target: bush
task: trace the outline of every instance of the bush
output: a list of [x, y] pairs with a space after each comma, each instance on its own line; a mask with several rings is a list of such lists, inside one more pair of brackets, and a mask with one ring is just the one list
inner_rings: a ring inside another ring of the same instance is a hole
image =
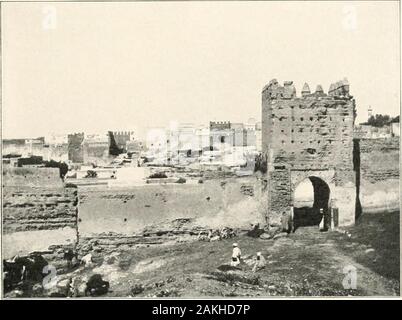
[[156, 172], [158, 173], [154, 173], [149, 176], [149, 178], [167, 178], [167, 175], [163, 172]]
[[186, 179], [181, 177], [176, 181], [176, 182], [181, 184], [186, 183]]
[[97, 172], [93, 170], [88, 170], [86, 176], [83, 178], [96, 178], [97, 176]]

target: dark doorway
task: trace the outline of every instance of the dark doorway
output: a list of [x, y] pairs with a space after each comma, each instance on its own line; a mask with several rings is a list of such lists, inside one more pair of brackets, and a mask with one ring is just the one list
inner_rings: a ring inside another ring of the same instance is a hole
[[[318, 226], [324, 218], [324, 226], [329, 228], [329, 216], [330, 210], [329, 206], [330, 190], [326, 182], [317, 177], [311, 176], [301, 183], [298, 186], [295, 191], [294, 212], [293, 225], [295, 230], [300, 227], [311, 226]], [[299, 187], [307, 187], [307, 181], [311, 182], [310, 194], [306, 194], [307, 188], [301, 196], [297, 193]]]

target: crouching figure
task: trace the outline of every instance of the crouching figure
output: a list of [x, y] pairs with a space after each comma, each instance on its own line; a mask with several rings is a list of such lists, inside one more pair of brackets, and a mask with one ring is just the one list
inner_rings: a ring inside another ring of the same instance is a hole
[[256, 272], [264, 268], [265, 268], [266, 264], [266, 260], [262, 254], [260, 253], [262, 252], [257, 252], [257, 254], [256, 258], [255, 263], [252, 270], [254, 272]]

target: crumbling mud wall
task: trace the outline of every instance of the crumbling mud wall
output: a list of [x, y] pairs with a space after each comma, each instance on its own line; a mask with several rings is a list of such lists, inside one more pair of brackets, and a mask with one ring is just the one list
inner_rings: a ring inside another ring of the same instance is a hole
[[3, 257], [7, 258], [18, 254], [23, 255], [35, 251], [46, 251], [50, 246], [61, 245], [74, 245], [77, 239], [77, 188], [65, 188], [59, 175], [59, 168], [8, 168], [3, 170], [2, 182], [3, 190], [2, 204], [3, 230]]
[[355, 214], [356, 188], [355, 182], [356, 174], [353, 163], [353, 130], [355, 115], [355, 101], [349, 93], [349, 83], [344, 80], [331, 85], [328, 94], [323, 92], [322, 86], [318, 85], [314, 93], [310, 92], [309, 86], [305, 83], [300, 97], [296, 96], [296, 91], [292, 81], [286, 81], [282, 87], [274, 78], [262, 91], [262, 135], [263, 151], [267, 157], [268, 201], [268, 217], [271, 222], [278, 223], [282, 215], [290, 215], [291, 208], [294, 204], [294, 192], [298, 184], [304, 180], [310, 178], [319, 179], [330, 188], [330, 197], [328, 205], [323, 208], [328, 211], [330, 206], [339, 208], [339, 225], [345, 225], [354, 224]]
[[144, 230], [155, 224], [159, 224], [164, 221], [171, 221], [179, 219], [191, 219], [194, 226], [209, 228], [234, 227], [249, 227], [251, 223], [264, 223], [264, 215], [261, 206], [261, 184], [255, 177], [250, 178], [236, 178], [221, 180], [208, 180], [200, 184], [182, 184], [150, 185], [138, 187], [105, 189], [103, 190], [87, 188], [79, 188], [78, 221], [79, 238], [81, 245], [86, 239], [107, 237], [111, 239], [115, 237], [125, 238], [136, 235], [142, 235]]
[[[234, 178], [209, 180], [196, 184], [181, 184], [151, 185], [123, 188], [89, 187], [75, 188], [65, 187], [59, 176], [58, 168], [12, 168], [3, 171], [3, 192], [2, 205], [3, 213], [4, 257], [9, 258], [17, 254], [24, 255], [34, 252], [42, 252], [56, 259], [63, 259], [55, 253], [66, 247], [76, 249], [76, 244], [85, 245], [87, 239], [113, 239], [125, 243], [138, 243], [136, 236], [142, 237], [147, 233], [152, 233], [154, 225], [164, 225], [168, 231], [176, 234], [197, 233], [202, 230], [230, 227], [235, 228], [244, 227], [249, 228], [251, 223], [265, 223], [261, 202], [262, 184], [256, 177]], [[193, 223], [182, 226], [175, 226], [189, 220]]]
[[363, 212], [374, 212], [395, 211], [399, 210], [400, 206], [399, 198], [400, 194], [399, 187], [399, 149], [400, 143], [399, 138], [380, 139], [363, 139], [359, 140], [360, 156], [360, 199]]

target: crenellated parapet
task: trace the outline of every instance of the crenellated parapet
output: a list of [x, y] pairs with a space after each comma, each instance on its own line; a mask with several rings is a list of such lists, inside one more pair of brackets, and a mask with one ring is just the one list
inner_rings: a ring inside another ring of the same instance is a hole
[[210, 129], [213, 130], [223, 130], [230, 129], [231, 127], [231, 122], [229, 121], [210, 121]]
[[[315, 92], [311, 92], [308, 83], [304, 83], [301, 93], [301, 98], [314, 98], [318, 97], [343, 98], [353, 98], [349, 93], [349, 82], [345, 77], [344, 79], [331, 84], [327, 94], [325, 93], [321, 84], [317, 84]], [[290, 99], [299, 98], [296, 93], [296, 90], [293, 81], [284, 81], [283, 86], [278, 83], [277, 79], [273, 79], [262, 89], [262, 94], [265, 99]]]
[[134, 135], [134, 131], [113, 131], [113, 135], [116, 137], [117, 136], [124, 136], [122, 137], [132, 136]]
[[332, 96], [349, 97], [349, 83], [347, 79], [345, 77], [344, 79], [331, 84], [328, 93], [331, 97]]

